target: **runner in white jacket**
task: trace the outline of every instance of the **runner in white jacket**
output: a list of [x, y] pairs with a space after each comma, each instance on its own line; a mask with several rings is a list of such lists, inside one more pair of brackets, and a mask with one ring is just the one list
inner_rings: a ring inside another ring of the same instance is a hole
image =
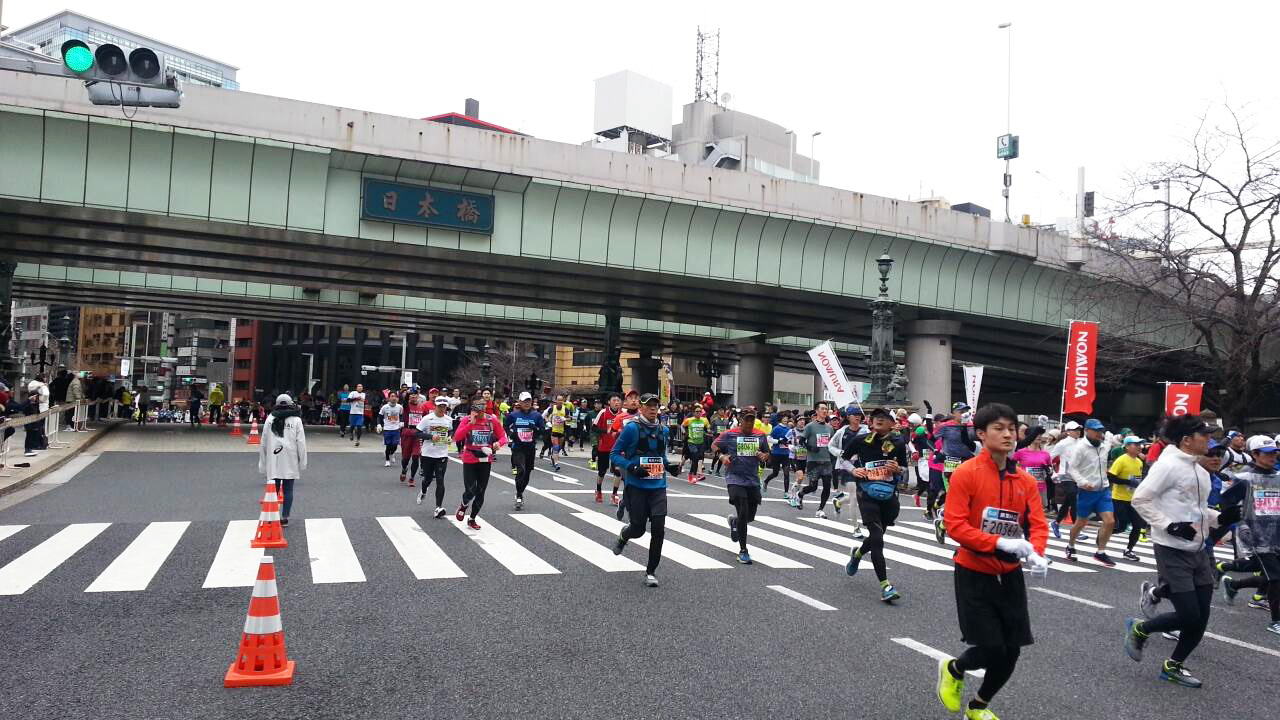
[[283, 505], [281, 511], [281, 525], [287, 525], [292, 504], [294, 483], [307, 465], [307, 451], [304, 426], [298, 410], [289, 395], [281, 394], [276, 399], [276, 406], [264, 423], [259, 452], [259, 472], [275, 482], [277, 494], [283, 496]]

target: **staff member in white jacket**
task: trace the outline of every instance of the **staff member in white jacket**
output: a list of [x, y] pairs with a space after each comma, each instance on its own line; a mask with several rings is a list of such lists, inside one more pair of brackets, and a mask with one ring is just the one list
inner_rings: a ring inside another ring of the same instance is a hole
[[1156, 592], [1170, 600], [1175, 610], [1146, 620], [1131, 617], [1127, 622], [1125, 650], [1132, 659], [1140, 662], [1146, 640], [1154, 633], [1180, 631], [1179, 639], [1170, 656], [1162, 665], [1161, 678], [1186, 687], [1198, 688], [1203, 684], [1182, 665], [1200, 641], [1207, 627], [1215, 577], [1204, 543], [1212, 528], [1237, 522], [1240, 518], [1239, 506], [1219, 512], [1206, 506], [1212, 485], [1209, 473], [1197, 461], [1207, 452], [1211, 429], [1199, 416], [1185, 415], [1166, 419], [1162, 434], [1170, 443], [1135, 490], [1131, 506], [1150, 526], [1161, 589]]
[[307, 465], [307, 452], [304, 426], [298, 410], [288, 394], [281, 394], [276, 399], [275, 407], [264, 423], [265, 431], [262, 435], [259, 454], [259, 472], [275, 482], [277, 494], [283, 494], [283, 505], [281, 515], [281, 526], [287, 526], [292, 505], [294, 484]]

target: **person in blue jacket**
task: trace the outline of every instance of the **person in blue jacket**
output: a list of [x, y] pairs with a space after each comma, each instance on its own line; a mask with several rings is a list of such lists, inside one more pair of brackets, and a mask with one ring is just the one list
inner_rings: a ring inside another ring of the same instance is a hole
[[667, 512], [667, 474], [678, 477], [680, 466], [668, 461], [666, 455], [669, 439], [658, 417], [659, 397], [653, 394], [645, 394], [640, 397], [637, 417], [623, 426], [610, 454], [610, 464], [621, 469], [625, 484], [623, 499], [630, 523], [622, 529], [614, 547], [615, 556], [622, 553], [628, 541], [644, 535], [647, 521], [651, 535], [645, 581], [647, 587], [657, 587], [658, 583], [655, 573], [660, 560], [665, 531], [665, 519]]

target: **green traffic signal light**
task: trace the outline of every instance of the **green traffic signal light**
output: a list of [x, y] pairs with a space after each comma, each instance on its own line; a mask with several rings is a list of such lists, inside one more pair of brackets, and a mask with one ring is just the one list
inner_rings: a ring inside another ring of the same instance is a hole
[[91, 69], [94, 63], [94, 54], [85, 43], [79, 40], [69, 40], [63, 43], [61, 50], [62, 58], [65, 66], [74, 73], [83, 73]]

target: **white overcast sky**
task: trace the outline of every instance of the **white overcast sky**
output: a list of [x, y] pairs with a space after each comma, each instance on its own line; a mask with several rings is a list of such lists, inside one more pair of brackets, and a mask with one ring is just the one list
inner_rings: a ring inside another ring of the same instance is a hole
[[1006, 36], [998, 23], [1013, 22], [1012, 130], [1021, 136], [1022, 157], [1013, 163], [1013, 214], [1046, 223], [1073, 214], [1077, 167], [1086, 166], [1088, 188], [1109, 196], [1122, 191], [1126, 174], [1152, 161], [1177, 156], [1205, 108], [1225, 102], [1242, 107], [1262, 136], [1280, 137], [1280, 84], [1275, 82], [1275, 36], [1280, 23], [1280, 3], [1179, 1], [939, 2], [505, 2], [339, 2], [279, 0], [162, 3], [83, 0], [4, 0], [3, 23], [13, 29], [68, 8], [238, 66], [242, 90], [412, 117], [462, 110], [465, 96], [481, 100], [481, 118], [543, 138], [578, 143], [592, 136], [593, 79], [624, 68], [672, 85], [676, 115], [693, 94], [696, 26], [721, 29], [721, 91], [733, 94], [730, 106], [796, 129], [802, 154], [815, 130], [825, 185], [898, 198], [942, 195], [952, 202], [975, 201], [1002, 216], [1001, 162], [995, 159], [995, 137], [1005, 131]]

